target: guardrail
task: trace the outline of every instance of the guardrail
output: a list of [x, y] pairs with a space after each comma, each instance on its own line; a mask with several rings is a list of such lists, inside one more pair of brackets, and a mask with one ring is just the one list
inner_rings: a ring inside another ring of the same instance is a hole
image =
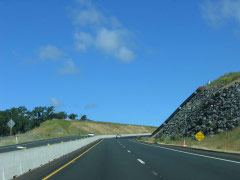
[[[54, 144], [49, 146], [43, 146], [29, 149], [20, 151], [15, 151], [3, 153], [0, 154], [0, 180], [7, 180], [23, 174], [33, 169], [37, 168], [54, 160], [74, 151], [82, 147], [87, 145], [100, 139], [107, 138], [112, 138], [116, 137], [115, 133], [114, 135], [101, 135], [82, 139], [58, 144]], [[151, 135], [151, 133], [147, 133], [149, 134], [123, 134], [122, 137], [141, 136], [147, 135]]]

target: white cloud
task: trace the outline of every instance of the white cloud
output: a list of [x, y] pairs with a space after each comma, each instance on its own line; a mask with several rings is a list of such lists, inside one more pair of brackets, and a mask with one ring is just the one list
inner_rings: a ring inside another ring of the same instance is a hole
[[216, 26], [221, 25], [225, 23], [230, 20], [233, 20], [237, 22], [238, 23], [240, 23], [240, 1], [238, 0], [219, 0], [215, 1], [211, 0], [206, 0], [201, 6], [202, 13], [204, 18], [208, 21], [213, 25]]
[[[63, 62], [62, 67], [59, 67], [56, 69], [58, 74], [64, 75], [75, 74], [79, 73], [79, 69], [75, 67], [75, 65], [72, 59], [70, 59], [70, 58], [66, 60], [66, 54], [55, 46], [51, 45], [45, 45], [47, 46], [43, 46], [36, 51], [37, 53], [37, 57], [35, 61], [32, 62], [36, 62], [46, 60], [50, 60], [59, 63], [59, 62]], [[78, 36], [75, 37], [82, 39], [85, 43], [87, 42], [87, 38], [85, 38], [85, 40], [83, 35]], [[86, 46], [84, 44], [83, 47], [80, 47], [80, 45], [79, 43], [79, 48], [83, 48]], [[32, 59], [28, 60], [29, 61]]]
[[92, 4], [91, 0], [77, 0], [75, 1], [81, 5], [81, 6], [85, 6], [91, 8], [92, 8]]
[[64, 62], [63, 66], [61, 68], [57, 68], [58, 73], [62, 75], [66, 75], [79, 73], [79, 71], [75, 66], [73, 61], [71, 60], [73, 59], [68, 59], [68, 60]]
[[86, 109], [94, 109], [98, 107], [97, 104], [93, 103], [88, 103], [90, 104], [87, 104], [83, 107]]
[[[97, 10], [90, 0], [77, 0], [78, 4], [80, 5], [81, 9], [73, 9], [73, 23], [82, 27], [80, 32], [77, 31], [74, 35], [75, 42], [75, 46], [76, 50], [81, 51], [86, 51], [90, 47], [94, 47], [102, 52], [106, 54], [114, 57], [122, 61], [130, 61], [135, 58], [135, 54], [131, 49], [131, 45], [133, 41], [132, 37], [130, 32], [124, 28], [122, 26], [116, 17], [111, 17], [107, 18], [103, 13]], [[89, 31], [90, 28], [90, 34], [82, 31], [85, 27]]]
[[76, 44], [75, 46], [78, 51], [86, 51], [87, 47], [88, 47], [93, 44], [94, 40], [92, 36], [88, 33], [82, 32], [76, 32], [74, 35], [75, 41], [76, 39]]
[[118, 52], [117, 50], [116, 57], [123, 61], [130, 61], [135, 58], [135, 56], [133, 52], [127, 48], [123, 46], [123, 47], [120, 48]]
[[78, 52], [79, 51], [85, 52], [87, 48], [86, 44], [80, 42], [76, 42], [75, 44], [75, 48]]
[[127, 31], [119, 30], [109, 30], [105, 28], [102, 28], [98, 33], [96, 38], [96, 42], [95, 43], [97, 48], [99, 48], [106, 53], [113, 55], [117, 58], [122, 61], [130, 61], [134, 59], [135, 57], [134, 53], [128, 48], [126, 46], [126, 39], [128, 38], [128, 34]]
[[79, 33], [75, 33], [74, 35], [75, 39], [83, 42], [89, 45], [92, 44], [93, 40], [93, 38], [89, 33], [81, 32]]
[[65, 54], [64, 52], [60, 50], [56, 47], [52, 45], [49, 45], [42, 47], [37, 51], [38, 59], [41, 60], [58, 60], [64, 56]]
[[96, 42], [96, 46], [106, 52], [116, 51], [115, 50], [120, 47], [121, 41], [121, 37], [119, 32], [115, 30], [112, 30], [112, 31], [105, 28], [103, 28], [97, 33]]
[[81, 26], [85, 26], [90, 24], [99, 25], [105, 22], [105, 18], [102, 13], [93, 8], [85, 10], [79, 12], [77, 11], [74, 12], [73, 15], [74, 18], [73, 19], [74, 24], [80, 25]]
[[50, 98], [50, 101], [51, 105], [57, 108], [66, 106], [55, 98]]

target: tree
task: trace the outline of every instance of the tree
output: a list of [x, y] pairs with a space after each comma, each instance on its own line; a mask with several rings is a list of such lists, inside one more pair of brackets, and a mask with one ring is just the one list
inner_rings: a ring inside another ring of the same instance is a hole
[[[5, 136], [9, 135], [9, 128], [7, 124], [10, 119], [12, 119], [15, 123], [14, 127], [12, 129], [13, 134], [18, 133], [24, 133], [36, 127], [40, 126], [40, 124], [48, 120], [50, 120], [54, 118], [61, 119], [66, 119], [68, 116], [66, 112], [61, 112], [55, 113], [55, 109], [54, 106], [47, 107], [43, 106], [39, 106], [34, 108], [32, 111], [28, 110], [25, 106], [19, 106], [18, 108], [14, 107], [10, 108], [12, 109], [7, 109], [3, 111], [0, 110], [0, 136]], [[76, 119], [77, 115], [75, 114], [70, 114], [69, 117], [71, 119]]]
[[75, 119], [77, 119], [75, 118], [79, 116], [78, 115], [73, 113], [72, 113], [68, 116], [70, 120], [71, 118], [72, 120]]
[[82, 115], [81, 119], [79, 120], [85, 121], [83, 120], [87, 120], [87, 116], [86, 115]]
[[49, 106], [51, 107], [47, 107], [46, 114], [47, 119], [49, 120], [54, 118], [55, 107], [53, 106]]
[[27, 112], [27, 108], [24, 106], [20, 106], [19, 105], [18, 110], [22, 115], [25, 115]]
[[54, 118], [59, 119], [66, 119], [68, 116], [66, 112], [58, 112], [60, 113], [55, 113], [54, 116]]
[[9, 121], [8, 114], [6, 111], [0, 111], [0, 136], [5, 136], [9, 134], [9, 127], [7, 125], [8, 119]]
[[18, 133], [25, 133], [28, 129], [29, 131], [29, 118], [27, 114], [27, 108], [23, 107], [25, 106], [21, 106], [17, 108], [14, 107], [10, 109], [4, 110], [6, 111], [1, 111], [0, 121], [0, 125], [3, 126], [0, 131], [0, 134], [7, 135], [10, 133], [6, 133], [6, 129], [10, 130], [9, 129], [8, 125], [7, 127], [7, 122], [11, 119], [15, 122], [15, 126], [12, 129], [13, 134]]

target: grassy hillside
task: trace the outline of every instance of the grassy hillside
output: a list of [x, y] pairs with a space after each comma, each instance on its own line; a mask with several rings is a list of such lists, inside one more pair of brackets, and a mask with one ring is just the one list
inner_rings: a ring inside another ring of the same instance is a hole
[[235, 82], [240, 82], [240, 72], [230, 72], [232, 73], [228, 73], [215, 80], [212, 82], [211, 83], [209, 86], [209, 87], [221, 85], [219, 86], [226, 86], [230, 85]]
[[[240, 127], [238, 127], [230, 131], [224, 132], [216, 135], [214, 136], [206, 136], [200, 143], [195, 140], [193, 140], [190, 138], [186, 138], [186, 143], [188, 147], [204, 149], [211, 150], [219, 151], [240, 153]], [[150, 138], [144, 140], [150, 142], [154, 143], [165, 144], [177, 145], [182, 146], [183, 142], [183, 139], [180, 139], [174, 140], [166, 138], [164, 139], [157, 139]]]
[[[135, 125], [123, 124], [104, 122], [89, 121], [85, 121], [71, 120], [73, 121], [65, 120], [61, 120], [55, 119], [53, 120], [47, 121], [41, 124], [41, 126], [34, 129], [26, 133], [19, 136], [18, 139], [19, 143], [46, 139], [59, 137], [66, 136], [71, 136], [86, 135], [90, 132], [94, 132], [96, 135], [105, 134], [116, 134], [121, 133], [119, 134], [141, 133], [152, 133], [156, 128], [157, 127], [147, 126]], [[11, 137], [8, 138], [0, 141], [0, 146], [6, 145], [15, 144], [15, 138]]]
[[156, 128], [157, 127], [145, 126], [134, 125], [122, 124], [105, 122], [87, 121], [82, 121], [74, 120], [70, 121], [66, 120], [60, 120], [54, 119], [56, 120], [47, 121], [43, 123], [40, 127], [36, 128], [29, 132], [27, 133], [30, 134], [37, 134], [43, 136], [48, 136], [55, 137], [64, 136], [81, 135], [85, 135], [89, 133], [89, 132], [93, 132], [96, 134], [113, 134], [120, 133], [124, 134], [131, 133], [149, 133], [153, 132]]

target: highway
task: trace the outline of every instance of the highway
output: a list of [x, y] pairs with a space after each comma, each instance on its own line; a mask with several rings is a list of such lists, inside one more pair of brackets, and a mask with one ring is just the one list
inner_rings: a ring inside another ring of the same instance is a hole
[[11, 151], [22, 150], [25, 148], [29, 149], [30, 148], [36, 147], [45, 146], [49, 144], [51, 145], [54, 144], [63, 142], [72, 141], [77, 139], [81, 139], [86, 137], [88, 136], [66, 136], [68, 137], [63, 137], [50, 139], [37, 141], [23, 143], [14, 145], [4, 146], [0, 147], [0, 153], [9, 152]]
[[36, 179], [67, 180], [65, 179], [77, 180], [81, 179], [88, 180], [149, 180], [161, 179], [166, 180], [172, 179], [183, 180], [189, 179], [200, 180], [212, 180], [216, 179], [219, 180], [223, 179], [240, 180], [240, 155], [221, 153], [184, 148], [158, 145], [137, 142], [133, 139], [124, 138], [122, 139], [104, 139], [89, 145], [59, 159], [23, 175], [15, 179], [17, 180]]

